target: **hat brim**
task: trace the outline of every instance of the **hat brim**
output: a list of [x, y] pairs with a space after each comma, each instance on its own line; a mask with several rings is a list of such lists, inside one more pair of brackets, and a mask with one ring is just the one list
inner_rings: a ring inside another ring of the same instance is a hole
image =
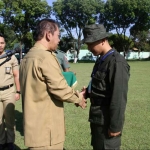
[[110, 36], [112, 34], [108, 33], [104, 33], [106, 34], [100, 37], [96, 37], [96, 38], [91, 36], [91, 37], [86, 38], [82, 40], [82, 43], [93, 43], [103, 39]]

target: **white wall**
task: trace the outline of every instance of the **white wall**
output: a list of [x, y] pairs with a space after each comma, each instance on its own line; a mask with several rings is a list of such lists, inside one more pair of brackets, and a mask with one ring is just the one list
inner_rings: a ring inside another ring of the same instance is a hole
[[[90, 52], [88, 51], [90, 50], [80, 50], [80, 52], [78, 56], [78, 60], [94, 60], [92, 61], [96, 60], [96, 56], [95, 56]], [[74, 54], [73, 54], [68, 51], [67, 54], [67, 59], [69, 60], [74, 59]]]
[[[137, 59], [142, 59], [149, 58], [150, 56], [150, 52], [139, 52], [141, 53], [135, 52], [129, 52], [127, 53], [125, 58], [128, 60]], [[79, 56], [78, 60], [91, 60], [95, 61], [96, 60], [96, 56], [95, 56], [90, 52], [88, 51], [90, 50], [80, 50]], [[68, 51], [67, 54], [67, 59], [69, 60], [74, 59], [74, 55], [72, 54]], [[123, 52], [119, 53], [122, 55], [123, 55]]]
[[[142, 59], [149, 58], [150, 56], [150, 52], [129, 52], [127, 53], [125, 58], [128, 60], [135, 59]], [[123, 55], [123, 52], [119, 53]]]

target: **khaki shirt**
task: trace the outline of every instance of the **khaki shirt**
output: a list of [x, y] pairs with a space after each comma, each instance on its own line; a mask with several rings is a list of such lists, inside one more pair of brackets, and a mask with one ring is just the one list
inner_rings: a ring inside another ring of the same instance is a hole
[[29, 147], [37, 147], [56, 144], [65, 141], [65, 136], [64, 113], [63, 102], [67, 102], [78, 103], [81, 101], [81, 97], [70, 87], [68, 85], [62, 74], [61, 68], [57, 59], [55, 53], [47, 51], [47, 50], [42, 44], [36, 43], [32, 49], [28, 52], [21, 62], [20, 67], [20, 81], [22, 97], [23, 102], [24, 120], [24, 129], [25, 145]]
[[[0, 67], [0, 87], [3, 87], [11, 84], [15, 82], [14, 81], [13, 70], [17, 70], [19, 69], [18, 65], [18, 61], [14, 55], [12, 55], [11, 59], [2, 65]], [[1, 59], [0, 58], [0, 63], [1, 63], [7, 59], [5, 58]], [[4, 52], [3, 54], [5, 54]]]

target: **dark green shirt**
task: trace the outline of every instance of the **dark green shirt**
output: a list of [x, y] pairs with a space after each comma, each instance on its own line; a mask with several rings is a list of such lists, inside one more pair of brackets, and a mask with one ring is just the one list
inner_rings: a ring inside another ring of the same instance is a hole
[[63, 70], [67, 68], [70, 68], [70, 66], [66, 56], [65, 52], [61, 51], [62, 50], [57, 50], [56, 53], [57, 58]]
[[[93, 116], [89, 120], [94, 123], [98, 120], [102, 124], [108, 120], [109, 129], [113, 132], [117, 132], [121, 131], [123, 125], [124, 119], [124, 115], [127, 101], [128, 83], [130, 72], [129, 74], [130, 68], [123, 56], [122, 56], [117, 52], [115, 51], [109, 55], [103, 60], [102, 61], [100, 57], [95, 64], [92, 75], [91, 92], [90, 96], [92, 105], [101, 107], [102, 115], [95, 115], [95, 114], [100, 112], [100, 110], [98, 111], [92, 111], [89, 113]], [[104, 108], [108, 108], [106, 112]]]

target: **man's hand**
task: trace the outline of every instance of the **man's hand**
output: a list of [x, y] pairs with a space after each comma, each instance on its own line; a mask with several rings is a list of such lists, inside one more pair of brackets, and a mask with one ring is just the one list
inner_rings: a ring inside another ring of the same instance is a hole
[[79, 105], [82, 109], [86, 108], [86, 104], [87, 102], [84, 97], [83, 94], [84, 96], [84, 92], [80, 92], [80, 94], [77, 90], [77, 93], [80, 98], [81, 99], [83, 99], [79, 102], [81, 103], [78, 103], [74, 104], [78, 107]]
[[86, 106], [86, 102], [87, 104], [86, 98], [85, 100], [84, 95], [86, 91], [87, 90], [83, 90], [83, 91], [79, 93], [79, 91], [76, 91], [76, 92], [80, 98], [81, 99], [83, 99], [79, 102], [81, 103], [76, 103], [74, 104], [78, 107], [79, 105], [83, 110]]
[[15, 99], [17, 102], [20, 98], [20, 94], [16, 93], [15, 95]]
[[114, 133], [109, 130], [108, 129], [108, 133], [109, 137], [113, 137], [117, 136], [121, 134], [121, 131], [119, 132]]
[[87, 105], [86, 103], [88, 102], [84, 99], [83, 93], [81, 91], [80, 95], [82, 96], [82, 100], [78, 105], [83, 109], [85, 109]]
[[85, 99], [86, 93], [86, 87], [84, 86], [81, 90], [80, 94], [81, 92], [82, 94]]

